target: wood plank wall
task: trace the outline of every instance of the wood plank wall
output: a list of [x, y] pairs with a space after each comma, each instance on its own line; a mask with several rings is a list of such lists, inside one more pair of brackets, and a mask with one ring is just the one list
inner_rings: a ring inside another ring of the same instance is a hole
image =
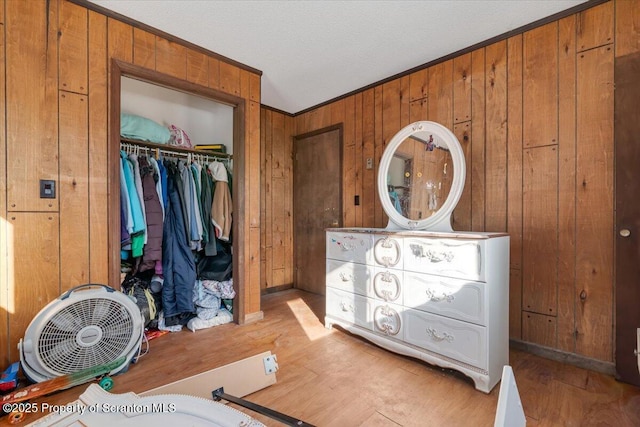
[[[244, 242], [236, 241], [236, 254], [246, 260], [239, 266], [245, 282], [239, 322], [260, 318], [260, 175], [260, 74], [190, 47], [65, 0], [0, 1], [0, 56], [0, 75], [7, 77], [0, 79], [0, 150], [3, 154], [0, 171], [0, 369], [19, 359], [15, 346], [32, 319], [42, 307], [68, 289], [83, 283], [109, 283], [108, 260], [110, 251], [108, 231], [107, 167], [109, 76], [110, 59], [115, 58], [203, 86], [223, 91], [245, 99], [245, 121], [236, 127], [245, 137], [244, 152], [234, 153], [245, 158], [244, 197], [238, 206], [244, 213]], [[40, 199], [39, 179], [53, 179], [56, 183], [57, 198]]]
[[[608, 2], [528, 31], [295, 116], [295, 130], [284, 138], [283, 147], [286, 151], [290, 137], [343, 122], [345, 131], [343, 185], [344, 227], [384, 227], [387, 222], [377, 201], [376, 172], [383, 149], [397, 130], [415, 120], [434, 120], [454, 129], [466, 155], [467, 178], [464, 191], [453, 218], [454, 230], [507, 231], [511, 237], [510, 282], [510, 337], [604, 362], [613, 362], [613, 242], [613, 74], [614, 48], [617, 57], [640, 51], [640, 2], [620, 0]], [[263, 130], [272, 128], [287, 119], [275, 113], [263, 111]], [[272, 137], [264, 164], [272, 161], [268, 157], [283, 151]], [[274, 214], [264, 210], [264, 222], [268, 228]], [[354, 195], [360, 195], [361, 206], [353, 206]], [[368, 157], [374, 160], [374, 169], [366, 169]], [[264, 277], [271, 275], [268, 255]], [[274, 181], [265, 175], [265, 187]], [[291, 192], [277, 198], [291, 198]]]
[[292, 261], [293, 257], [293, 224], [292, 220], [293, 204], [292, 191], [293, 177], [293, 159], [292, 155], [294, 123], [293, 117], [262, 108], [261, 113], [261, 150], [263, 154], [261, 164], [262, 191], [260, 197], [261, 216], [264, 220], [261, 229], [261, 263], [262, 289], [279, 289], [292, 286], [294, 278]]

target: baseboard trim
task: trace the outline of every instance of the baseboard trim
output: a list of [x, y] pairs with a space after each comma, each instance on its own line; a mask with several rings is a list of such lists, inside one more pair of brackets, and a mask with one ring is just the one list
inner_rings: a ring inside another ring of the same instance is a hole
[[614, 363], [601, 361], [572, 353], [565, 352], [560, 350], [514, 339], [510, 339], [510, 347], [515, 349], [520, 350], [546, 358], [579, 367], [585, 369], [594, 371], [613, 376], [616, 376]]
[[280, 285], [261, 289], [261, 291], [262, 295], [279, 292], [293, 288], [293, 284], [287, 284], [283, 285]]

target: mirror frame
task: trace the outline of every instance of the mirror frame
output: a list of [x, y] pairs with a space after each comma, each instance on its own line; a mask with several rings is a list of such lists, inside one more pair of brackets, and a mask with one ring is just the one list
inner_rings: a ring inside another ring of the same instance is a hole
[[[378, 188], [378, 195], [383, 208], [390, 220], [386, 228], [390, 230], [407, 229], [412, 230], [453, 231], [451, 224], [451, 215], [457, 204], [463, 192], [466, 175], [466, 168], [463, 150], [457, 138], [449, 129], [438, 123], [430, 121], [418, 121], [404, 127], [393, 137], [385, 149], [380, 161], [377, 180]], [[451, 188], [445, 201], [440, 208], [430, 217], [419, 220], [414, 220], [404, 217], [395, 209], [387, 192], [387, 177], [390, 164], [396, 150], [405, 139], [418, 132], [425, 132], [436, 135], [445, 143], [451, 154], [453, 165], [453, 176]]]

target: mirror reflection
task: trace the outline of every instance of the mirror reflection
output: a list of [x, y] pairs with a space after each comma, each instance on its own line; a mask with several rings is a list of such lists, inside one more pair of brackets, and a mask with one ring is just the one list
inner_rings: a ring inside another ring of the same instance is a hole
[[424, 131], [412, 134], [400, 143], [391, 160], [388, 170], [387, 178], [388, 194], [394, 208], [403, 216], [409, 219], [418, 221], [429, 217], [436, 213], [448, 197], [451, 187], [453, 175], [453, 166], [451, 154], [445, 142], [435, 134]]

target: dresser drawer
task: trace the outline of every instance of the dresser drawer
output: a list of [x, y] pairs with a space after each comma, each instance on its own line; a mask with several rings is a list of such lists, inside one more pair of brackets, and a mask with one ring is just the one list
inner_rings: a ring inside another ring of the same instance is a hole
[[378, 267], [373, 267], [372, 288], [373, 292], [368, 295], [372, 297], [381, 300], [398, 304], [402, 304], [402, 297], [403, 287], [402, 283], [403, 277], [403, 272], [399, 270], [390, 269]]
[[460, 320], [474, 323], [479, 325], [486, 326], [485, 283], [412, 272], [405, 271], [403, 281], [404, 285], [403, 296], [404, 306], [445, 316]]
[[372, 330], [374, 304], [373, 300], [360, 295], [345, 292], [331, 287], [326, 287], [326, 315], [360, 326], [369, 330]]
[[356, 293], [365, 296], [372, 294], [372, 278], [367, 266], [363, 264], [327, 259], [326, 262], [326, 285], [331, 287], [340, 289], [352, 293]]
[[402, 317], [403, 307], [393, 304], [376, 301], [373, 313], [373, 328], [374, 332], [400, 340], [404, 340], [403, 323]]
[[484, 269], [483, 265], [484, 241], [480, 240], [460, 240], [404, 237], [404, 270], [420, 272], [477, 281], [484, 281]]
[[371, 264], [373, 241], [373, 235], [366, 233], [354, 233], [332, 232], [326, 232], [326, 257], [331, 259], [356, 262], [362, 264]]
[[402, 238], [393, 236], [376, 235], [374, 238], [373, 259], [375, 265], [390, 268], [403, 269], [403, 255]]
[[404, 337], [405, 341], [412, 344], [476, 367], [482, 369], [487, 369], [487, 345], [486, 328], [480, 326], [443, 317], [412, 309], [406, 309], [402, 314], [404, 326]]

